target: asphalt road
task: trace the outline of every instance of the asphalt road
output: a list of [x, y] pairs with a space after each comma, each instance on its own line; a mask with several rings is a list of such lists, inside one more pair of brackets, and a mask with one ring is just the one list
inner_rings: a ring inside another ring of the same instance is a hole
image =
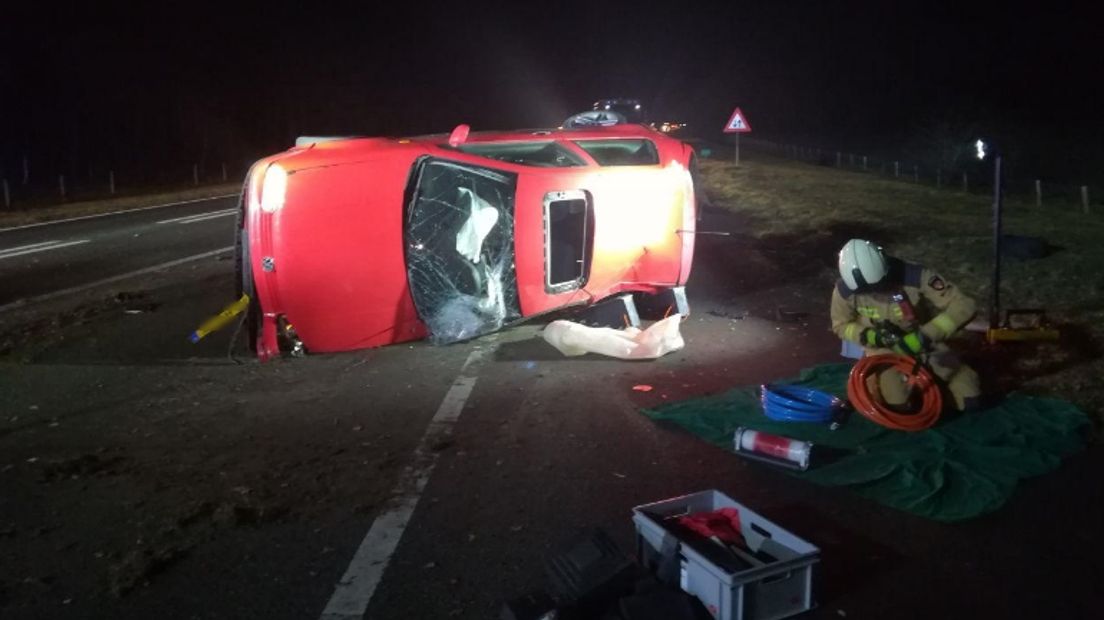
[[[815, 618], [1095, 618], [1104, 599], [1096, 582], [1104, 564], [1104, 486], [1098, 483], [1104, 456], [1098, 447], [1073, 458], [1056, 471], [1026, 482], [1000, 512], [961, 524], [940, 524], [868, 502], [844, 490], [817, 486], [653, 423], [639, 413], [642, 408], [785, 377], [813, 364], [837, 360], [838, 342], [827, 330], [827, 268], [838, 239], [763, 241], [745, 233], [740, 219], [713, 211], [702, 228], [731, 231], [732, 237], [701, 237], [688, 291], [694, 315], [682, 325], [687, 348], [657, 361], [629, 363], [592, 356], [566, 359], [538, 338], [539, 324], [518, 327], [471, 343], [439, 348], [422, 343], [264, 364], [231, 364], [225, 359], [229, 334], [221, 333], [193, 348], [183, 338], [196, 321], [226, 302], [232, 262], [209, 258], [81, 294], [73, 323], [41, 332], [15, 350], [0, 376], [5, 413], [0, 420], [0, 616], [7, 618], [321, 618], [341, 590], [372, 619], [495, 618], [503, 601], [544, 585], [544, 562], [556, 548], [593, 527], [606, 528], [625, 551], [633, 552], [632, 506], [703, 489], [718, 488], [822, 548]], [[188, 224], [156, 222], [229, 207], [212, 203], [192, 211], [125, 216], [131, 234], [152, 235], [190, 255], [217, 246], [228, 237], [229, 217]], [[111, 299], [124, 286], [157, 310], [130, 314]], [[77, 232], [18, 239], [18, 244], [84, 239]], [[104, 226], [97, 237], [127, 248], [127, 235]], [[128, 270], [178, 257], [161, 254], [128, 264]], [[346, 574], [359, 561], [374, 583]], [[806, 315], [799, 321], [780, 321], [779, 308]], [[221, 241], [184, 242], [202, 232]]]
[[0, 306], [150, 267], [175, 260], [231, 246], [236, 196], [194, 201], [156, 208], [129, 211], [0, 230]]

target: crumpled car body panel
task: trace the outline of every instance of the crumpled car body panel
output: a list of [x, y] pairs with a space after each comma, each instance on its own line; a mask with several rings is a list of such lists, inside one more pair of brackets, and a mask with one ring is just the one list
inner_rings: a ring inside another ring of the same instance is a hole
[[[641, 126], [622, 126], [581, 130], [471, 134], [469, 142], [480, 145], [552, 140], [574, 155], [570, 167], [545, 167], [501, 160], [448, 147], [444, 135], [405, 139], [353, 138], [306, 144], [258, 161], [251, 170], [242, 196], [241, 247], [243, 287], [252, 293], [256, 349], [262, 360], [279, 354], [284, 333], [293, 333], [310, 352], [330, 352], [373, 347], [430, 337], [441, 344], [484, 334], [516, 321], [572, 305], [593, 303], [625, 291], [652, 291], [684, 284], [690, 273], [696, 217], [693, 185], [688, 171], [693, 152], [690, 146]], [[654, 144], [658, 162], [650, 165], [600, 165], [575, 143], [582, 139], [647, 140]], [[265, 182], [275, 166], [283, 179], [283, 184]], [[437, 174], [437, 187], [427, 194], [429, 174]], [[428, 227], [445, 227], [425, 235]]]

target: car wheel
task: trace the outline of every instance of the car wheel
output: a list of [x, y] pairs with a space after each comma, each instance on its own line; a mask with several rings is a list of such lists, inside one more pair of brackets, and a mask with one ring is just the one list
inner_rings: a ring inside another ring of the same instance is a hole
[[243, 294], [248, 295], [250, 300], [246, 310], [243, 328], [247, 335], [249, 348], [252, 353], [256, 351], [260, 319], [259, 302], [256, 297], [249, 251], [249, 235], [244, 226], [244, 199], [238, 212], [235, 230], [235, 288], [236, 298], [240, 299]]

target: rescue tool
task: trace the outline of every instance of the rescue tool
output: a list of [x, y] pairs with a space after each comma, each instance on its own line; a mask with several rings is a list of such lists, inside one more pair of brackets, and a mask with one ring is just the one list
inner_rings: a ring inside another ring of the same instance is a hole
[[217, 314], [207, 319], [193, 332], [189, 335], [189, 339], [193, 344], [208, 335], [224, 327], [245, 310], [248, 306], [250, 298], [247, 294], [243, 294], [239, 299], [231, 303], [225, 307]]

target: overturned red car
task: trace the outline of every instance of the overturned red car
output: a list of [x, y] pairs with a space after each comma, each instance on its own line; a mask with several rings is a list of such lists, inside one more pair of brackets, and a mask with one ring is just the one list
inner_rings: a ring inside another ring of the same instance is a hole
[[378, 346], [429, 337], [435, 343], [455, 342], [485, 334], [526, 318], [570, 306], [593, 303], [624, 292], [658, 293], [684, 285], [691, 271], [697, 208], [691, 171], [697, 166], [692, 147], [641, 125], [470, 134], [463, 124], [451, 133], [413, 138], [300, 138], [293, 149], [258, 161], [250, 170], [243, 192], [238, 230], [238, 287], [248, 297], [247, 328], [252, 346], [262, 360], [288, 351], [330, 352]]

